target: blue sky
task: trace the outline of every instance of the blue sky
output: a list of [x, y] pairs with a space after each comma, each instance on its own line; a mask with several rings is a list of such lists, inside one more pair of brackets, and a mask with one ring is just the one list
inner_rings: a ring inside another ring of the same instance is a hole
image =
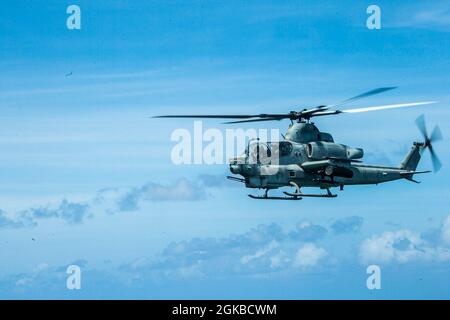
[[[193, 129], [191, 120], [155, 120], [148, 117], [168, 113], [190, 113], [283, 112], [307, 106], [332, 103], [376, 87], [399, 86], [397, 90], [369, 99], [358, 106], [437, 99], [438, 105], [319, 119], [316, 123], [339, 142], [364, 149], [367, 163], [398, 165], [414, 140], [421, 138], [413, 122], [423, 112], [430, 126], [438, 124], [446, 137], [450, 123], [448, 110], [450, 77], [450, 10], [448, 1], [345, 1], [149, 1], [145, 3], [133, 1], [52, 1], [10, 1], [3, 3], [0, 15], [0, 99], [2, 125], [0, 139], [0, 298], [313, 298], [450, 298], [450, 247], [448, 139], [435, 146], [444, 166], [439, 173], [421, 176], [419, 185], [403, 181], [377, 186], [349, 187], [335, 199], [308, 199], [298, 202], [257, 202], [246, 197], [249, 191], [225, 180], [227, 165], [174, 166], [170, 159], [170, 133], [177, 128]], [[82, 268], [82, 291], [70, 291], [65, 288], [66, 266], [75, 263]], [[366, 266], [377, 263], [382, 269], [382, 290], [371, 291], [366, 288]], [[73, 3], [81, 6], [82, 30], [69, 31], [66, 27], [66, 8]], [[366, 29], [366, 7], [375, 2], [382, 11], [382, 30]], [[205, 121], [204, 127], [227, 128], [216, 121]], [[267, 127], [285, 130], [288, 122], [276, 122]], [[432, 168], [427, 153], [418, 168]]]

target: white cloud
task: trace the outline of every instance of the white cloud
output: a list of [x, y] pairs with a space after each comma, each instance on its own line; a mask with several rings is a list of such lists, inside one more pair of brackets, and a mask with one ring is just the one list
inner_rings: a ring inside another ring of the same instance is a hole
[[193, 181], [182, 178], [171, 184], [166, 185], [150, 182], [140, 187], [134, 188], [118, 200], [119, 211], [131, 211], [139, 209], [139, 203], [147, 201], [196, 201], [206, 199], [206, 191], [203, 185], [194, 180]]
[[141, 204], [146, 202], [167, 201], [197, 201], [206, 199], [208, 195], [208, 188], [219, 186], [219, 181], [224, 178], [220, 176], [212, 176], [199, 175], [197, 179], [189, 180], [185, 178], [181, 178], [169, 184], [162, 184], [154, 182], [148, 182], [142, 185], [136, 187], [124, 189], [110, 188], [99, 190], [95, 196], [83, 202], [71, 201], [64, 199], [58, 203], [42, 205], [28, 208], [16, 213], [8, 213], [0, 209], [0, 228], [19, 228], [32, 226], [36, 226], [38, 222], [47, 219], [60, 219], [70, 224], [81, 224], [88, 218], [93, 218], [93, 212], [102, 212], [109, 213], [139, 210]]
[[308, 221], [304, 221], [296, 225], [296, 229], [289, 234], [292, 239], [307, 242], [311, 242], [319, 240], [323, 238], [327, 235], [328, 230], [324, 227], [319, 225], [314, 224]]
[[34, 268], [34, 272], [40, 272], [45, 270], [49, 268], [49, 265], [46, 263], [44, 262], [39, 264]]
[[416, 248], [423, 245], [423, 241], [418, 234], [416, 234], [408, 230], [399, 230], [401, 231], [389, 232], [385, 232], [380, 235], [376, 235], [363, 241], [360, 248], [360, 254], [361, 260], [365, 263], [385, 263], [394, 261], [401, 262], [407, 262], [413, 259], [418, 259], [426, 253]]
[[[309, 267], [318, 266], [327, 253], [324, 249], [313, 244], [313, 240], [306, 240], [296, 234], [307, 230], [308, 238], [317, 239], [316, 232], [309, 232], [323, 227], [309, 223], [302, 223], [297, 225], [295, 230], [283, 230], [278, 224], [260, 225], [240, 234], [232, 234], [223, 238], [195, 238], [184, 241], [170, 243], [162, 252], [159, 258], [155, 260], [124, 264], [119, 268], [123, 271], [139, 274], [143, 277], [152, 277], [156, 274], [167, 277], [188, 276], [211, 276], [238, 275], [250, 274], [256, 276], [263, 276], [274, 272], [291, 273], [307, 272]], [[321, 238], [323, 232], [319, 232]]]
[[445, 244], [450, 246], [450, 216], [448, 216], [444, 221], [441, 227], [441, 236], [442, 240]]
[[59, 218], [71, 224], [78, 224], [83, 222], [86, 218], [91, 216], [89, 213], [89, 204], [83, 203], [73, 202], [63, 199], [56, 207], [46, 206], [28, 209], [20, 213], [22, 220], [27, 219], [33, 221], [38, 219], [53, 218]]
[[288, 264], [291, 260], [285, 251], [279, 251], [274, 255], [270, 257], [270, 268], [275, 269], [281, 268]]
[[424, 261], [430, 261], [441, 262], [450, 261], [450, 215], [444, 221], [440, 228], [434, 231], [438, 236], [439, 242], [430, 241], [422, 234], [408, 230], [402, 230], [391, 232], [385, 232], [379, 235], [375, 235], [363, 241], [361, 245], [359, 254], [361, 262], [366, 264], [371, 263], [404, 263]]
[[252, 261], [253, 260], [260, 258], [266, 255], [278, 247], [278, 245], [276, 241], [272, 241], [266, 246], [261, 249], [257, 250], [254, 254], [246, 255], [241, 258], [241, 262], [242, 264], [246, 264]]
[[318, 264], [319, 261], [326, 256], [327, 253], [325, 249], [319, 247], [312, 243], [307, 243], [300, 248], [297, 252], [294, 259], [293, 263], [294, 267], [303, 268], [312, 267]]
[[0, 228], [7, 227], [12, 228], [16, 228], [23, 227], [26, 225], [25, 221], [18, 221], [14, 220], [4, 211], [0, 209]]
[[340, 219], [336, 221], [331, 225], [331, 229], [333, 230], [335, 234], [339, 234], [354, 233], [358, 232], [361, 228], [364, 221], [365, 220], [361, 217], [357, 216], [350, 216], [352, 217], [348, 217]]
[[435, 8], [418, 12], [413, 18], [413, 21], [418, 25], [427, 25], [450, 26], [450, 9], [447, 7], [438, 7], [440, 8]]
[[405, 14], [405, 11], [400, 11], [393, 16], [395, 17], [390, 24], [394, 27], [405, 27], [409, 28], [413, 27], [418, 28], [424, 28], [432, 30], [447, 31], [450, 24], [450, 10], [447, 3], [443, 2], [438, 2], [431, 4], [427, 1], [425, 6], [421, 3], [411, 6], [407, 10], [411, 14]]

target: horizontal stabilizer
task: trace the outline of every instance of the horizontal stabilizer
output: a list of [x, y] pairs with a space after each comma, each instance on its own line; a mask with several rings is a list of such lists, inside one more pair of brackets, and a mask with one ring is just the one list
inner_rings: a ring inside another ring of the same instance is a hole
[[412, 182], [416, 183], [420, 183], [420, 182], [412, 178], [416, 174], [430, 173], [431, 171], [429, 170], [427, 171], [406, 171], [400, 172], [400, 175], [405, 179]]
[[416, 174], [420, 174], [429, 173], [432, 171], [428, 170], [426, 171], [404, 171], [400, 172], [400, 175], [403, 176], [412, 176]]

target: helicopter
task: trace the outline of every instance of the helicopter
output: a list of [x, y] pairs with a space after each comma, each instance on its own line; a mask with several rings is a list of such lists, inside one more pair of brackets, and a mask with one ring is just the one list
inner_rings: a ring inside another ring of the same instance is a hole
[[[335, 198], [337, 194], [331, 192], [330, 188], [338, 188], [342, 191], [346, 185], [361, 185], [378, 184], [403, 179], [413, 182], [420, 183], [413, 178], [417, 174], [428, 173], [432, 171], [416, 171], [424, 149], [428, 149], [430, 153], [434, 171], [438, 172], [442, 165], [433, 148], [433, 143], [442, 139], [442, 133], [437, 125], [429, 136], [423, 114], [416, 119], [416, 124], [423, 137], [423, 141], [413, 143], [411, 148], [398, 167], [373, 165], [363, 163], [364, 150], [335, 142], [330, 133], [320, 131], [311, 120], [317, 117], [366, 112], [391, 109], [427, 105], [437, 102], [431, 101], [404, 103], [358, 108], [342, 109], [345, 104], [397, 88], [395, 87], [381, 87], [363, 93], [335, 104], [319, 106], [286, 113], [270, 114], [200, 115], [167, 115], [157, 116], [153, 118], [201, 118], [234, 119], [224, 124], [247, 123], [288, 119], [291, 121], [283, 140], [275, 142], [262, 142], [258, 139], [249, 140], [244, 154], [229, 160], [230, 172], [235, 175], [226, 177], [231, 180], [243, 183], [247, 188], [264, 189], [264, 195], [248, 195], [253, 199], [276, 200], [300, 200], [305, 197]], [[268, 191], [283, 187], [294, 187], [294, 192], [283, 192], [285, 196], [269, 196]], [[311, 194], [302, 192], [301, 187], [315, 187], [325, 191], [325, 193]]]

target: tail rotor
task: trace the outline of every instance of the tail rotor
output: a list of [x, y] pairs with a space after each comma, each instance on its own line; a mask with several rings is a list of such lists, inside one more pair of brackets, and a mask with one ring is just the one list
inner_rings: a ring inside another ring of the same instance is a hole
[[428, 148], [430, 152], [433, 168], [435, 172], [439, 171], [442, 165], [433, 148], [433, 143], [442, 140], [443, 138], [440, 128], [437, 126], [435, 126], [430, 136], [426, 127], [425, 118], [423, 114], [416, 119], [416, 124], [419, 130], [422, 134], [424, 138], [424, 148]]

